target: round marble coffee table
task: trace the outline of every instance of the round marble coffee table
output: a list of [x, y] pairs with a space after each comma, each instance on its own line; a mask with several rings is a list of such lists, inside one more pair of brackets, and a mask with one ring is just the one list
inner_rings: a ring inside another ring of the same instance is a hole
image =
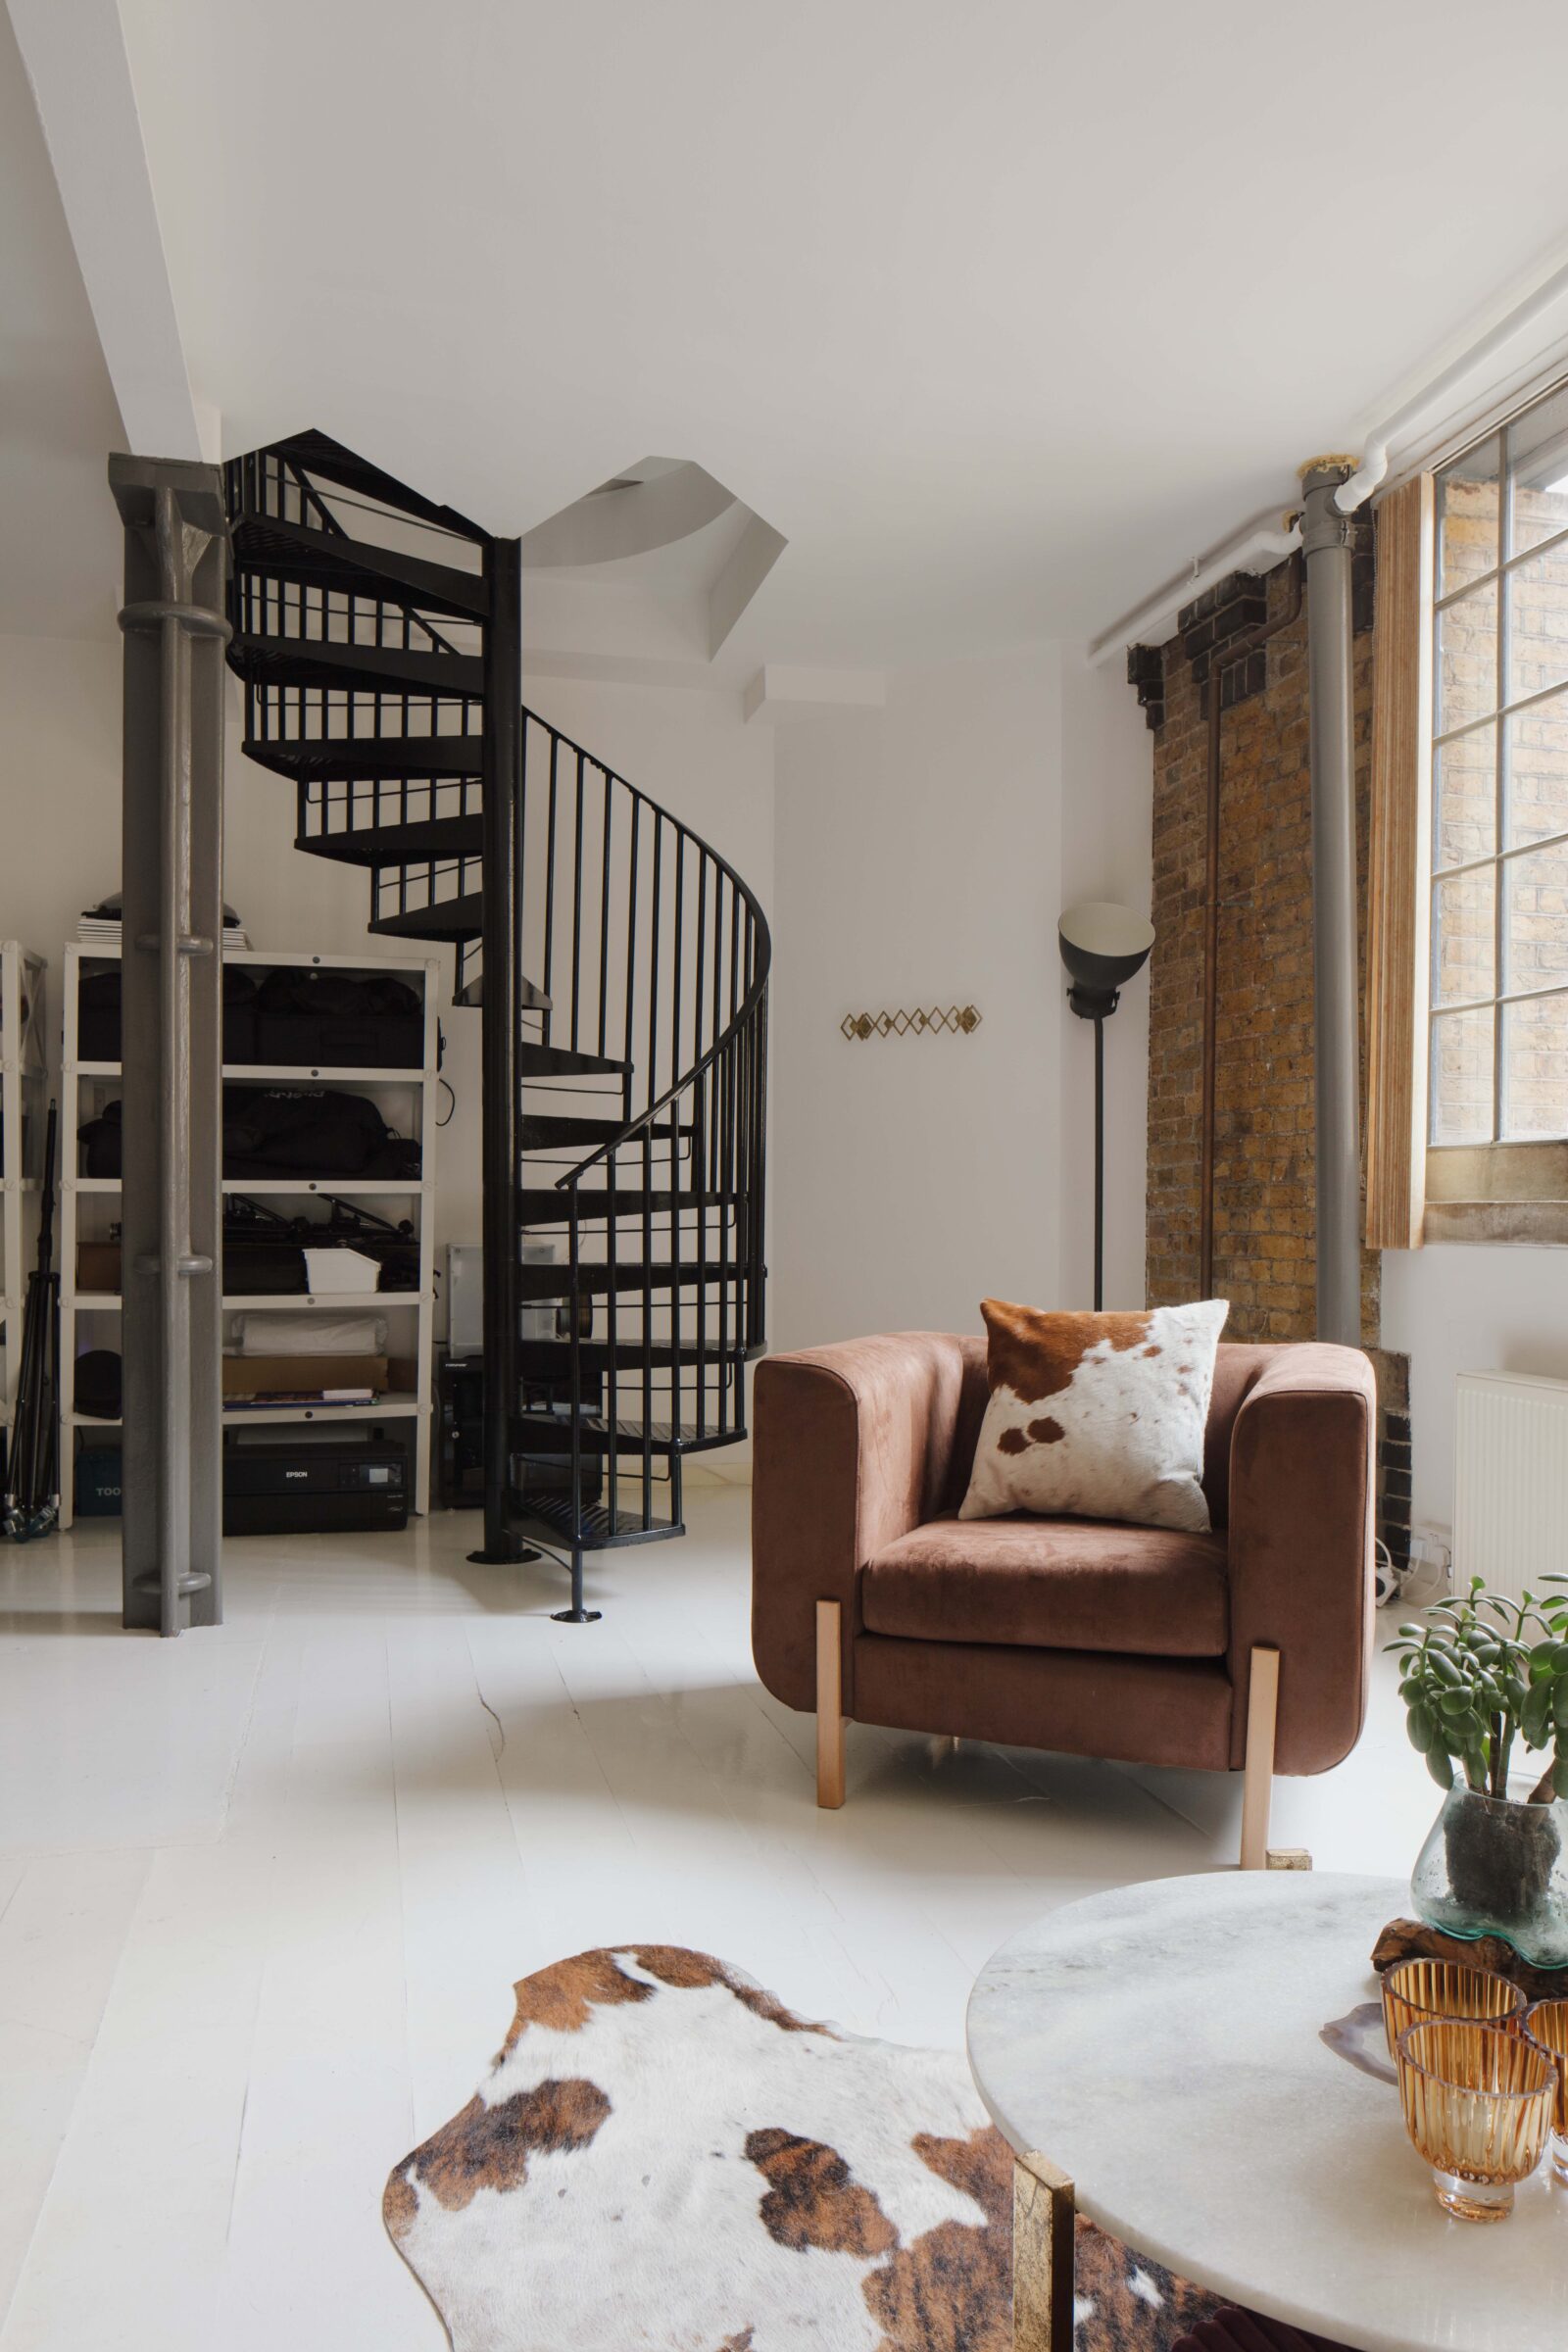
[[1368, 1957], [1379, 1929], [1409, 1908], [1405, 1883], [1346, 1875], [1260, 1871], [1153, 1881], [1071, 1904], [1026, 1930], [995, 1953], [978, 1978], [968, 2011], [969, 2061], [985, 2104], [1017, 2156], [1042, 2155], [1071, 2180], [1078, 2210], [1138, 2251], [1236, 2303], [1363, 2352], [1544, 2352], [1568, 2345], [1568, 2195], [1544, 2169], [1520, 2187], [1511, 2219], [1483, 2227], [1446, 2218], [1405, 2132], [1379, 2027], [1368, 2017], [1324, 2040], [1321, 2034], [1378, 1996]]

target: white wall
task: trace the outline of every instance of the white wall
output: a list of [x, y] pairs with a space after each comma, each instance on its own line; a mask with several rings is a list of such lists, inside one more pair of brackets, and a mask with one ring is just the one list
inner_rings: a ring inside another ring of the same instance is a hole
[[121, 641], [0, 635], [0, 936], [19, 939], [48, 959], [48, 1017], [57, 1061], [61, 943], [74, 938], [79, 911], [120, 885]]
[[[1089, 1032], [1065, 1011], [1054, 922], [1067, 899], [1105, 894], [1148, 906], [1150, 755], [1132, 696], [1086, 669], [1076, 652], [1045, 644], [1021, 652], [896, 673], [885, 711], [781, 725], [777, 760], [772, 1329], [775, 1346], [799, 1346], [889, 1328], [979, 1329], [978, 1300], [987, 1292], [1040, 1303], [1088, 1299], [1092, 1152]], [[1110, 1299], [1142, 1298], [1142, 1141], [1147, 1061], [1138, 982], [1108, 1042], [1116, 1180], [1111, 1194]], [[844, 1014], [974, 1003], [983, 1018], [975, 1034], [845, 1041]]]
[[1414, 1525], [1451, 1530], [1453, 1490], [1454, 1379], [1458, 1372], [1496, 1369], [1568, 1378], [1568, 1250], [1433, 1245], [1416, 1251], [1387, 1251], [1382, 1257], [1382, 1334], [1385, 1347], [1410, 1354]]

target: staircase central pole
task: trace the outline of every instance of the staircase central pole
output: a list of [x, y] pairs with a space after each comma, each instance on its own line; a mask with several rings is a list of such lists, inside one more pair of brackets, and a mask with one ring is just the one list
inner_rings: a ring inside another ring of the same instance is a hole
[[538, 1557], [511, 1528], [511, 1428], [517, 1407], [520, 1318], [517, 1195], [520, 1182], [519, 1002], [521, 684], [520, 542], [512, 539], [487, 541], [483, 561], [489, 602], [484, 641], [482, 1025], [482, 1141], [484, 1545], [474, 1560], [513, 1563]]

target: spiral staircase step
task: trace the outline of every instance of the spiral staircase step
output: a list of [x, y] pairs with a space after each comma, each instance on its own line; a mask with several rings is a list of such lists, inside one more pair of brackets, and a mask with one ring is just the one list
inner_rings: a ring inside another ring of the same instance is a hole
[[318, 480], [329, 481], [396, 512], [427, 522], [441, 530], [483, 545], [490, 535], [451, 508], [434, 503], [321, 431], [312, 428], [269, 446], [269, 455]]
[[475, 812], [383, 824], [363, 824], [297, 837], [295, 845], [300, 852], [370, 869], [390, 870], [414, 865], [479, 858], [481, 851], [482, 817]]
[[482, 766], [483, 737], [476, 734], [389, 733], [381, 736], [363, 735], [312, 736], [295, 741], [249, 739], [242, 746], [246, 758], [291, 779], [318, 782], [361, 782], [444, 779], [479, 781]]
[[[627, 1299], [642, 1292], [740, 1282], [748, 1270], [744, 1264], [721, 1259], [684, 1260], [677, 1264], [664, 1260], [580, 1260], [574, 1270], [563, 1264], [520, 1266], [519, 1291], [523, 1300], [564, 1298], [573, 1286], [579, 1297], [604, 1296], [612, 1290]], [[625, 1354], [634, 1361], [638, 1352], [635, 1343], [628, 1342]]]
[[406, 692], [476, 701], [482, 700], [484, 663], [479, 656], [340, 642], [336, 640], [239, 632], [230, 641], [230, 665], [253, 683], [372, 692]]
[[482, 895], [478, 892], [444, 899], [372, 918], [368, 927], [372, 934], [458, 945], [481, 938], [483, 927]]
[[[640, 1449], [646, 1445], [662, 1455], [688, 1450], [696, 1445], [699, 1435], [696, 1425], [619, 1417], [614, 1422], [615, 1448]], [[546, 1454], [570, 1453], [573, 1443], [572, 1423], [560, 1415], [538, 1412], [516, 1416], [512, 1425], [514, 1442], [519, 1451]], [[582, 1451], [598, 1454], [611, 1450], [611, 1423], [603, 1414], [581, 1414], [578, 1424]]]
[[[715, 1212], [737, 1206], [746, 1197], [734, 1191], [695, 1191], [617, 1188], [612, 1197], [608, 1189], [578, 1190], [575, 1196], [576, 1212], [581, 1224], [600, 1224], [612, 1217], [637, 1218], [692, 1211]], [[519, 1219], [524, 1226], [569, 1223], [573, 1212], [573, 1195], [564, 1189], [528, 1187], [518, 1192]]]
[[[521, 1147], [524, 1152], [577, 1149], [593, 1152], [611, 1140], [619, 1125], [615, 1119], [573, 1115], [525, 1113], [522, 1120]], [[634, 1165], [645, 1134], [653, 1144], [663, 1145], [688, 1140], [696, 1134], [693, 1123], [662, 1121], [639, 1130], [623, 1149], [621, 1166]]]
[[516, 1505], [524, 1532], [531, 1519], [562, 1541], [591, 1551], [665, 1540], [685, 1534], [683, 1521], [648, 1516], [637, 1510], [585, 1503], [574, 1512], [569, 1496], [544, 1494], [522, 1497]]
[[341, 534], [252, 512], [243, 512], [232, 527], [231, 542], [235, 561], [268, 578], [286, 579], [347, 594], [369, 593], [416, 610], [429, 610], [464, 618], [483, 619], [487, 610], [487, 590], [483, 576]]

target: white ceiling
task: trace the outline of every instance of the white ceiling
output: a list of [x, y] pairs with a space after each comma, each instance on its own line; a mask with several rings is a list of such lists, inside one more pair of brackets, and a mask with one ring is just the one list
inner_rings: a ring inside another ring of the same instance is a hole
[[120, 417], [9, 19], [0, 9], [0, 633], [51, 636], [115, 635], [122, 533], [105, 472], [108, 451], [123, 445]]
[[1310, 11], [1211, 0], [1063, 7], [1051, 0], [660, 0], [658, 7], [524, 0], [121, 0], [191, 387], [220, 409], [228, 450], [316, 424], [497, 530], [525, 531], [653, 449], [703, 465], [789, 541], [719, 661], [870, 665], [1094, 630], [1245, 514], [1289, 491], [1298, 459], [1348, 446], [1425, 358], [1568, 234], [1568, 13], [1557, 0], [1509, 0], [1484, 17], [1452, 0], [1316, 0]]

